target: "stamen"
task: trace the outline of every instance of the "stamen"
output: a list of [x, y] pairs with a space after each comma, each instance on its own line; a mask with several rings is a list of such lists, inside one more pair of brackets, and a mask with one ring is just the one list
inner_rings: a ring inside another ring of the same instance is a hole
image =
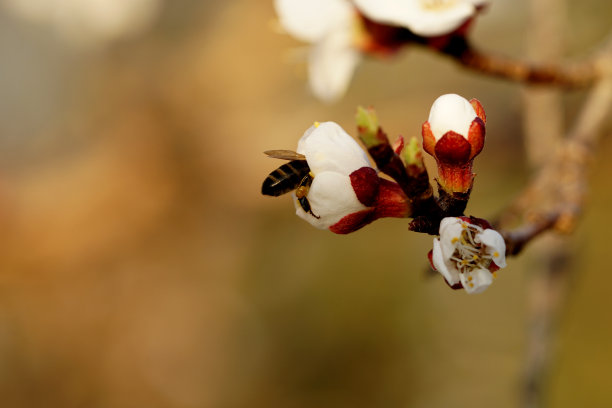
[[493, 257], [497, 258], [498, 256], [499, 258], [499, 253], [498, 252], [494, 252], [493, 255]]
[[473, 239], [472, 234], [468, 233], [465, 235], [467, 235], [470, 242], [473, 246], [477, 246]]
[[316, 121], [314, 123], [314, 127], [317, 128], [320, 126], [320, 123]]
[[459, 238], [457, 237], [453, 237], [451, 241], [452, 244], [454, 244], [459, 241]]

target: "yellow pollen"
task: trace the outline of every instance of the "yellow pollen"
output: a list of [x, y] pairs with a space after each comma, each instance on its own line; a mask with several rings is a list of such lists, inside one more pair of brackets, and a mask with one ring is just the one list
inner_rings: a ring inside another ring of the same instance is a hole
[[461, 224], [463, 225], [461, 225], [463, 229], [466, 229], [467, 227], [468, 226], [464, 223]]
[[476, 255], [473, 255], [472, 259], [474, 260], [478, 260], [480, 258]]
[[493, 257], [499, 257], [499, 253], [498, 252], [494, 252]]
[[468, 276], [468, 281], [470, 281], [470, 283], [473, 279], [473, 277], [472, 276]]
[[317, 128], [320, 126], [320, 123], [316, 121], [314, 123], [314, 127]]
[[470, 287], [474, 287], [474, 284], [470, 282], [469, 285]]
[[464, 259], [465, 260], [461, 260], [462, 265], [465, 265], [469, 263], [469, 261]]
[[492, 274], [493, 278], [497, 278], [497, 273], [496, 272], [492, 272]]
[[451, 243], [454, 244], [459, 241], [459, 238], [458, 237], [454, 237], [453, 239], [452, 237]]

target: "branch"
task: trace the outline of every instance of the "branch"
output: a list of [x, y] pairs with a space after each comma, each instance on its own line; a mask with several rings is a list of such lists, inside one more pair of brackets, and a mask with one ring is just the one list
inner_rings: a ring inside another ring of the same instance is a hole
[[453, 36], [446, 45], [437, 50], [442, 53], [451, 57], [458, 63], [469, 69], [485, 74], [527, 84], [553, 85], [571, 88], [585, 87], [592, 84], [602, 77], [601, 58], [602, 54], [607, 54], [612, 45], [612, 37], [606, 41], [601, 50], [595, 53], [585, 61], [573, 64], [553, 64], [547, 63], [537, 64], [518, 59], [496, 55], [478, 49], [468, 42], [464, 36]]
[[[517, 255], [527, 243], [542, 233], [552, 229], [566, 233], [572, 231], [582, 210], [587, 184], [587, 168], [600, 135], [600, 130], [612, 105], [612, 74], [597, 83], [587, 100], [574, 127], [552, 157], [514, 202], [502, 215], [498, 224], [505, 239], [509, 255]], [[522, 225], [511, 231], [503, 228], [517, 220], [522, 221]]]

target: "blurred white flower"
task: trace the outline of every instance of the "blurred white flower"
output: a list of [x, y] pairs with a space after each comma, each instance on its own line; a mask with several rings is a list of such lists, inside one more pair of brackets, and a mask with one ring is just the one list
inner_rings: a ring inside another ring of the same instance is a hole
[[478, 7], [485, 4], [487, 0], [354, 0], [355, 4], [366, 17], [379, 23], [383, 23], [405, 27], [416, 34], [425, 37], [432, 37], [444, 35], [456, 30], [476, 14]]
[[328, 102], [335, 101], [346, 92], [354, 70], [360, 59], [360, 52], [357, 46], [355, 37], [359, 18], [352, 5], [348, 0], [275, 0], [274, 4], [282, 27], [290, 34], [300, 40], [313, 44], [308, 57], [309, 84], [312, 91], [317, 98]]
[[145, 29], [152, 23], [160, 8], [162, 0], [0, 0], [0, 4], [21, 18], [37, 24], [45, 24], [53, 27], [64, 39], [73, 44], [85, 46], [103, 43], [140, 32]]
[[482, 292], [492, 283], [495, 271], [506, 266], [505, 255], [505, 242], [502, 236], [496, 231], [490, 228], [486, 221], [465, 217], [447, 217], [441, 221], [439, 233], [441, 235], [433, 240], [433, 249], [431, 253], [431, 261], [433, 268], [443, 275], [448, 284], [454, 288], [464, 288], [470, 294]]

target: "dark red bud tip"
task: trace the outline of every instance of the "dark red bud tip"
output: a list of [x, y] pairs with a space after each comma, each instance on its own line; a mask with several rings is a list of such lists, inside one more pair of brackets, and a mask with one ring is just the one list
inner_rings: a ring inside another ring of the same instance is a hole
[[370, 167], [363, 167], [350, 174], [350, 180], [354, 191], [358, 199], [364, 206], [368, 207], [372, 206], [378, 194], [379, 186], [379, 178], [376, 171]]
[[397, 140], [393, 143], [392, 147], [394, 151], [396, 154], [400, 155], [402, 151], [404, 148], [404, 138], [401, 136], [399, 136]]
[[459, 166], [467, 164], [470, 158], [472, 147], [466, 138], [459, 134], [453, 131], [449, 131], [442, 136], [442, 137], [435, 145], [435, 156], [438, 161], [448, 165]]
[[484, 145], [486, 131], [484, 121], [480, 118], [475, 118], [471, 124], [468, 133], [468, 141], [472, 148], [470, 156], [470, 159], [472, 159], [481, 152]]
[[339, 220], [337, 223], [329, 227], [330, 231], [337, 234], [347, 234], [356, 231], [361, 228], [373, 221], [374, 219], [371, 215], [374, 211], [373, 207], [368, 209], [364, 210], [354, 213], [348, 215]]
[[427, 255], [428, 259], [430, 263], [431, 268], [435, 271], [437, 271], [433, 263], [433, 250], [430, 250]]
[[434, 136], [432, 132], [430, 123], [427, 120], [422, 126], [423, 148], [426, 152], [435, 157], [435, 149], [436, 141]]
[[474, 109], [477, 115], [483, 122], [483, 124], [486, 124], [486, 115], [483, 107], [479, 100], [478, 100], [474, 98], [469, 101], [472, 106]]

